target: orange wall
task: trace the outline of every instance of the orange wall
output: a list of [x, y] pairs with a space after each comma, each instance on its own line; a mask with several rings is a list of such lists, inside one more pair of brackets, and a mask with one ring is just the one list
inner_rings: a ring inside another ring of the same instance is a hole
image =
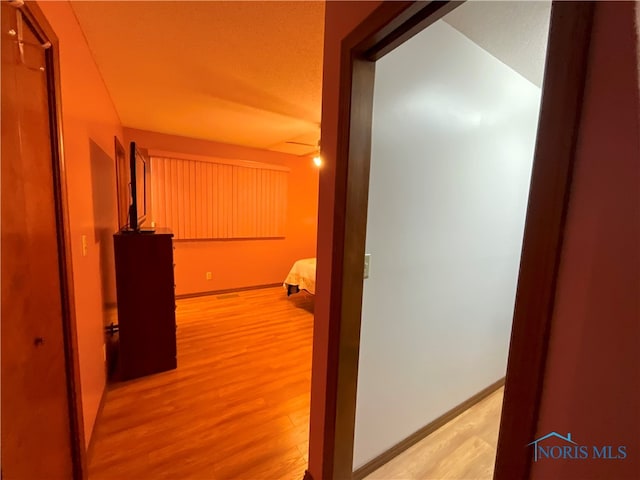
[[580, 136], [565, 235], [541, 408], [538, 435], [554, 431], [564, 434], [570, 432], [579, 445], [627, 445], [628, 457], [624, 460], [538, 461], [534, 466], [532, 478], [640, 479], [640, 133], [636, 36], [634, 26], [634, 2], [598, 2], [596, 11]]
[[[64, 149], [64, 158], [66, 165], [66, 181], [68, 190], [76, 321], [77, 325], [78, 349], [85, 431], [85, 441], [89, 441], [101, 397], [105, 387], [105, 366], [103, 358], [103, 319], [105, 303], [115, 301], [112, 243], [111, 235], [116, 229], [115, 192], [114, 136], [122, 137], [122, 130], [118, 116], [69, 3], [48, 1], [38, 3], [60, 41], [60, 56]], [[84, 234], [87, 240], [87, 254], [83, 257], [82, 240]]]
[[[282, 282], [295, 260], [315, 256], [316, 248], [316, 230], [318, 195], [318, 170], [309, 158], [252, 148], [125, 128], [124, 130], [126, 142], [134, 141], [143, 148], [163, 150], [179, 153], [201, 155], [221, 158], [238, 159], [281, 165], [289, 168], [286, 235], [285, 239], [255, 240], [193, 241], [175, 241], [175, 259], [176, 291], [177, 295], [278, 283]], [[206, 272], [212, 272], [212, 280], [206, 280]]]
[[309, 470], [315, 480], [329, 478], [330, 466], [323, 465], [326, 400], [326, 386], [330, 306], [330, 286], [335, 182], [336, 178], [335, 174], [337, 145], [337, 134], [340, 51], [340, 43], [347, 34], [382, 2], [342, 2], [327, 2], [325, 8], [322, 115], [321, 129], [322, 133], [322, 154], [324, 163], [320, 176], [318, 221], [317, 254], [318, 264], [316, 286], [313, 356], [309, 458]]

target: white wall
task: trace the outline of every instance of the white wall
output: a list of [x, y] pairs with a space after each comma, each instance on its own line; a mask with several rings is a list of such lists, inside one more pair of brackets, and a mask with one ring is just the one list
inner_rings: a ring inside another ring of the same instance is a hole
[[541, 90], [441, 20], [380, 60], [376, 67], [372, 158], [366, 251], [371, 254], [370, 277], [365, 281], [357, 400], [354, 468], [358, 468], [425, 425], [505, 375], [506, 362]]

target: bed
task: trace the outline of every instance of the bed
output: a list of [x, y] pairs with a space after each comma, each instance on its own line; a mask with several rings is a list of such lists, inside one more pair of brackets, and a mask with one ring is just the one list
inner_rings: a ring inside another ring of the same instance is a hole
[[316, 264], [316, 258], [309, 258], [296, 261], [289, 272], [283, 284], [288, 296], [292, 294], [297, 293], [301, 290], [305, 290], [312, 294], [315, 294]]

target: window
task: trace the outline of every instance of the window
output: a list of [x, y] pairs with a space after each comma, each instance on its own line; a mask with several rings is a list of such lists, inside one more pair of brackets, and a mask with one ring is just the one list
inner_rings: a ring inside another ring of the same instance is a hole
[[287, 196], [288, 169], [277, 165], [263, 164], [239, 160], [196, 160], [151, 155], [151, 216], [156, 225], [170, 227], [177, 239], [230, 239], [253, 238], [276, 238], [285, 236]]

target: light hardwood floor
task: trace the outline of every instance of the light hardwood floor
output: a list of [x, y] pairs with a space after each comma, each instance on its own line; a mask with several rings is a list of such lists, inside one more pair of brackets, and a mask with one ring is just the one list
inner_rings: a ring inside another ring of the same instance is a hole
[[501, 387], [481, 401], [467, 410], [365, 478], [368, 480], [491, 480], [493, 473], [504, 387]]
[[[178, 370], [111, 385], [108, 389], [102, 414], [97, 424], [90, 462], [90, 480], [169, 479], [219, 480], [224, 479], [279, 480], [301, 480], [307, 462], [313, 306], [313, 297], [303, 292], [287, 298], [283, 288], [278, 287], [223, 295], [177, 300]], [[368, 480], [451, 479], [480, 480], [492, 477], [503, 392], [501, 388], [368, 476]]]
[[128, 382], [113, 384], [108, 389], [102, 414], [97, 424], [90, 462], [90, 479], [199, 479], [204, 480], [233, 479], [302, 479], [307, 461], [313, 309], [313, 297], [304, 292], [288, 297], [281, 286], [232, 294], [177, 300], [178, 369]]

